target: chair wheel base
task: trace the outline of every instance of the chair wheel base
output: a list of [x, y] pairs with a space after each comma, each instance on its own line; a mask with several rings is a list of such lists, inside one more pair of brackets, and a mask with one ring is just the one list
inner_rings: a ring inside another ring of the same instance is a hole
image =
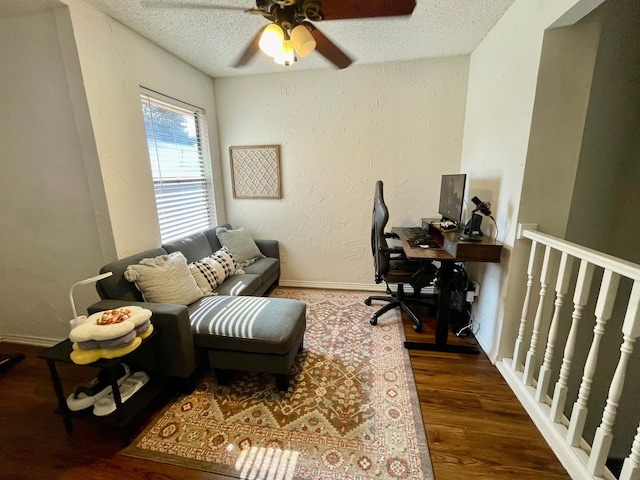
[[370, 319], [370, 324], [374, 326], [377, 325], [377, 318], [374, 317]]
[[366, 298], [368, 299], [365, 299], [364, 303], [366, 304], [364, 305], [371, 306], [371, 302], [372, 303], [370, 298]]

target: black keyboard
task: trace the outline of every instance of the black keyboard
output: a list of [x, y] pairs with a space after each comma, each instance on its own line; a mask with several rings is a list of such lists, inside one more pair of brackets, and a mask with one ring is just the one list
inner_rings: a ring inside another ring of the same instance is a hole
[[406, 227], [404, 230], [405, 235], [410, 246], [415, 247], [421, 246], [430, 248], [435, 249], [440, 249], [441, 247], [429, 234], [427, 231], [420, 227]]
[[405, 233], [409, 238], [414, 237], [428, 238], [430, 237], [429, 233], [422, 228], [420, 227], [409, 227], [405, 228]]

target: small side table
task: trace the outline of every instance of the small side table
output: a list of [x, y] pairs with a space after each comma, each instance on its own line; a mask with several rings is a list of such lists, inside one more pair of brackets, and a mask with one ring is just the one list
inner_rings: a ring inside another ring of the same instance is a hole
[[134, 352], [114, 359], [102, 359], [84, 366], [93, 367], [104, 370], [113, 391], [116, 408], [115, 412], [103, 417], [94, 416], [90, 408], [80, 411], [71, 411], [68, 407], [56, 363], [63, 363], [77, 365], [69, 358], [72, 351], [72, 342], [67, 339], [44, 351], [37, 357], [46, 360], [50, 372], [51, 378], [58, 403], [57, 413], [62, 415], [65, 427], [68, 433], [73, 431], [72, 418], [78, 418], [103, 423], [113, 424], [118, 427], [124, 427], [154, 399], [162, 392], [166, 383], [152, 376], [149, 382], [123, 404], [118, 386], [118, 366], [122, 363], [126, 363], [129, 356], [141, 349], [150, 347], [156, 332], [153, 332]]

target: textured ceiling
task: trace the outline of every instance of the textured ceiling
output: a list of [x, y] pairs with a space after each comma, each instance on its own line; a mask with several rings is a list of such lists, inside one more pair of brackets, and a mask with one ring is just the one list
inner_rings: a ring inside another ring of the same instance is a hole
[[[100, 10], [172, 53], [213, 77], [242, 75], [321, 68], [335, 68], [323, 57], [315, 52], [289, 67], [279, 66], [260, 52], [245, 67], [238, 69], [232, 67], [248, 43], [267, 22], [263, 17], [242, 11], [193, 8], [194, 3], [249, 8], [256, 6], [251, 0], [171, 0], [172, 6], [151, 6], [155, 3], [166, 5], [168, 0], [85, 0]], [[418, 0], [412, 16], [380, 19], [325, 21], [316, 22], [316, 26], [354, 60], [354, 65], [468, 54], [473, 50], [515, 0]], [[0, 17], [4, 6], [13, 5], [47, 4], [48, 0], [0, 0]], [[366, 0], [343, 0], [356, 1], [366, 4]]]
[[[300, 70], [319, 68], [335, 68], [323, 57], [315, 52], [289, 67], [280, 66], [261, 53], [256, 54], [247, 66], [239, 69], [231, 67], [259, 29], [268, 23], [263, 17], [238, 10], [218, 10], [214, 9], [151, 7], [155, 0], [86, 0], [92, 5], [213, 77], [246, 75], [281, 71], [285, 69]], [[335, 43], [354, 59], [354, 65], [455, 55], [471, 53], [514, 0], [417, 0], [417, 5], [412, 16], [380, 19], [327, 21], [316, 22], [316, 26]], [[173, 0], [172, 5], [205, 4], [248, 7], [256, 6], [251, 0]]]

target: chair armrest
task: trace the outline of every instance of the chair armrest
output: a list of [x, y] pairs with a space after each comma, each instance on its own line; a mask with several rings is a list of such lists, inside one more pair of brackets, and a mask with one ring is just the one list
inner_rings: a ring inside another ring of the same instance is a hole
[[404, 251], [402, 247], [382, 247], [381, 246], [380, 251], [385, 254], [399, 254], [404, 255]]
[[390, 255], [390, 259], [395, 260], [407, 260], [407, 258], [402, 247], [381, 247], [381, 252], [384, 254], [388, 254]]
[[187, 307], [183, 305], [165, 304], [106, 299], [91, 305], [88, 309], [89, 314], [105, 310], [115, 309], [124, 306], [139, 306], [152, 312], [151, 322], [158, 333], [153, 339], [159, 371], [166, 376], [186, 378], [190, 376], [197, 366], [198, 360], [196, 356], [192, 331]]
[[268, 257], [275, 258], [279, 260], [280, 259], [279, 250], [279, 242], [276, 240], [255, 240], [255, 242], [262, 254]]

